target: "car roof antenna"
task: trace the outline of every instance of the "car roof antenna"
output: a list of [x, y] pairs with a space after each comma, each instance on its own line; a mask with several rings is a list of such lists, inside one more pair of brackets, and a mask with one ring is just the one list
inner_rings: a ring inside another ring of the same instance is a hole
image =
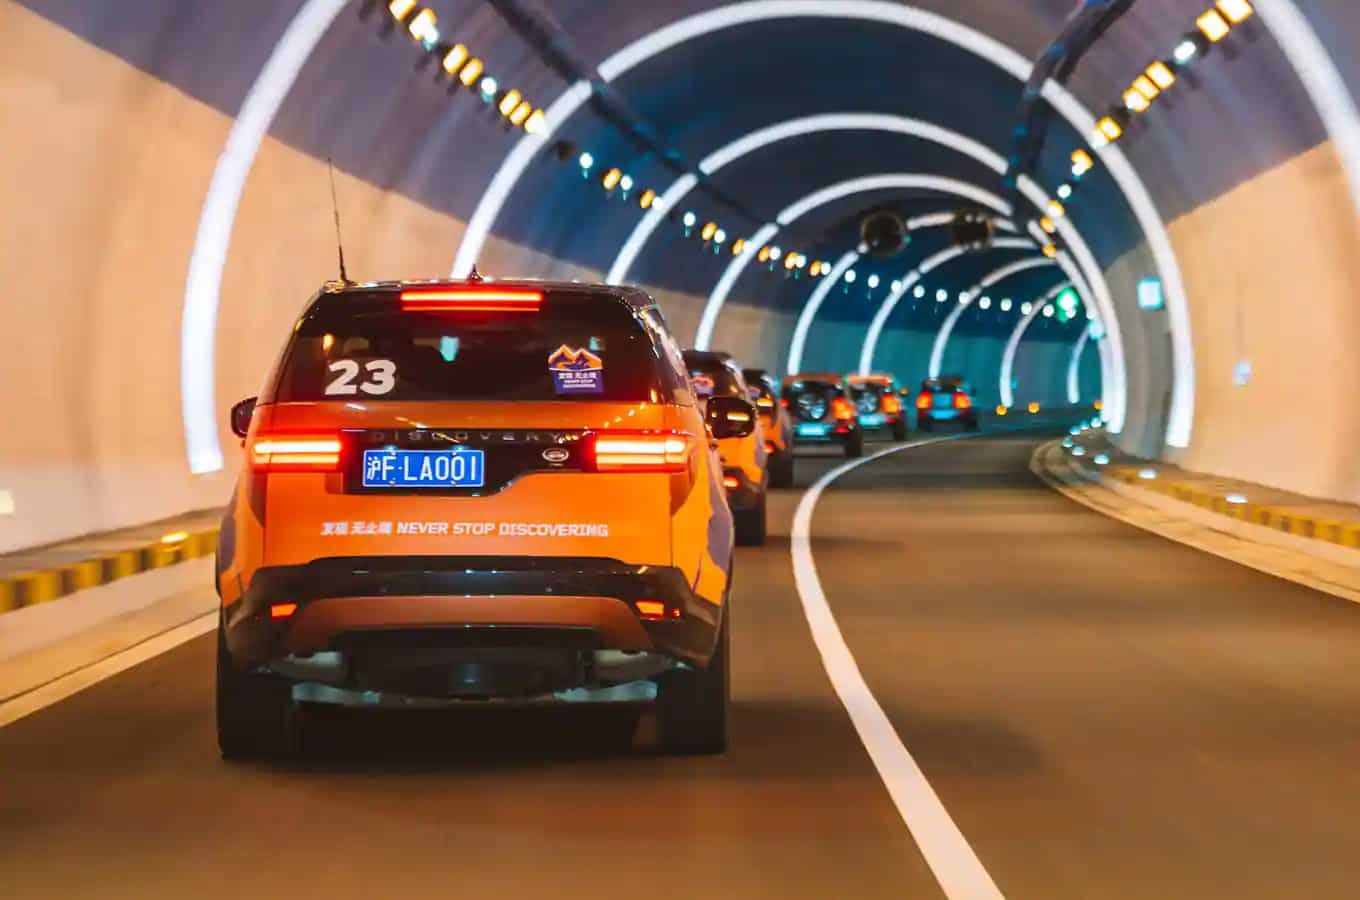
[[346, 269], [341, 228], [341, 223], [335, 181], [335, 172], [333, 162], [328, 156], [327, 160], [329, 172], [330, 187], [337, 243], [340, 281], [345, 284], [350, 284]]

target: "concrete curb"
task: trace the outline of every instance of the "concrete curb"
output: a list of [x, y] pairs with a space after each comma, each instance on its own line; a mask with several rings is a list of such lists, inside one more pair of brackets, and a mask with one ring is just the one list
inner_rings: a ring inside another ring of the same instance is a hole
[[1252, 502], [1230, 503], [1221, 494], [1211, 493], [1196, 486], [1162, 478], [1148, 480], [1141, 477], [1140, 468], [1132, 466], [1117, 466], [1108, 468], [1102, 477], [1116, 479], [1137, 489], [1155, 492], [1229, 518], [1304, 538], [1321, 541], [1353, 549], [1360, 549], [1360, 523], [1348, 522], [1312, 516], [1292, 510]]
[[1039, 446], [1031, 457], [1031, 471], [1054, 490], [1095, 511], [1160, 536], [1231, 561], [1352, 602], [1360, 602], [1360, 553], [1346, 546], [1260, 524], [1216, 511], [1212, 503], [1197, 504], [1180, 498], [1173, 492], [1148, 490], [1141, 478], [1133, 484], [1105, 472], [1076, 466], [1056, 441]]
[[170, 535], [153, 542], [44, 569], [37, 569], [0, 579], [0, 614], [53, 601], [71, 594], [144, 572], [171, 566], [210, 555], [215, 551], [219, 529], [211, 528], [190, 533], [186, 532]]

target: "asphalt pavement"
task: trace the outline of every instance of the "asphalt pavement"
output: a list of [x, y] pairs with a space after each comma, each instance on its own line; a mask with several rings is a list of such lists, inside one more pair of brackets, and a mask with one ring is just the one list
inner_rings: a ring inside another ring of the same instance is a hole
[[[870, 689], [980, 860], [1007, 898], [1356, 897], [1360, 877], [1354, 825], [1360, 817], [1360, 607], [1169, 542], [1089, 511], [1044, 488], [1027, 470], [1036, 437], [1019, 435], [944, 442], [895, 453], [846, 473], [826, 491], [812, 520], [812, 549], [829, 604]], [[647, 722], [627, 712], [461, 713], [330, 712], [312, 717], [306, 758], [293, 764], [225, 764], [216, 753], [212, 716], [213, 637], [196, 639], [0, 730], [0, 879], [5, 897], [408, 897], [943, 897], [820, 664], [794, 584], [787, 534], [801, 488], [842, 460], [828, 455], [799, 460], [799, 488], [773, 497], [770, 544], [739, 551], [734, 618], [734, 729], [728, 754], [702, 759], [665, 758], [647, 749]]]

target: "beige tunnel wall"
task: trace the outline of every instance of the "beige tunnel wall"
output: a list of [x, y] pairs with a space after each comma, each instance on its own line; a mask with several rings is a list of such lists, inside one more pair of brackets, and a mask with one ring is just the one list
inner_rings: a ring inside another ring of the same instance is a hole
[[[1355, 387], [1360, 381], [1360, 231], [1348, 184], [1332, 145], [1327, 143], [1289, 160], [1171, 223], [1170, 232], [1189, 294], [1196, 367], [1196, 416], [1191, 446], [1169, 456], [1194, 470], [1250, 480], [1318, 497], [1360, 502], [1360, 410]], [[1251, 365], [1250, 381], [1236, 384], [1233, 371], [1243, 360]], [[1158, 346], [1149, 358], [1165, 357], [1166, 348]]]

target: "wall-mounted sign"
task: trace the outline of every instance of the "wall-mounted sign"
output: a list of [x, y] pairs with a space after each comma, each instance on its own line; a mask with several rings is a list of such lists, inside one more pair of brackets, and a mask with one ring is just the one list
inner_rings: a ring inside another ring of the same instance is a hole
[[1139, 307], [1145, 310], [1159, 310], [1164, 308], [1164, 300], [1162, 284], [1160, 280], [1153, 278], [1141, 280], [1138, 284], [1137, 292]]

